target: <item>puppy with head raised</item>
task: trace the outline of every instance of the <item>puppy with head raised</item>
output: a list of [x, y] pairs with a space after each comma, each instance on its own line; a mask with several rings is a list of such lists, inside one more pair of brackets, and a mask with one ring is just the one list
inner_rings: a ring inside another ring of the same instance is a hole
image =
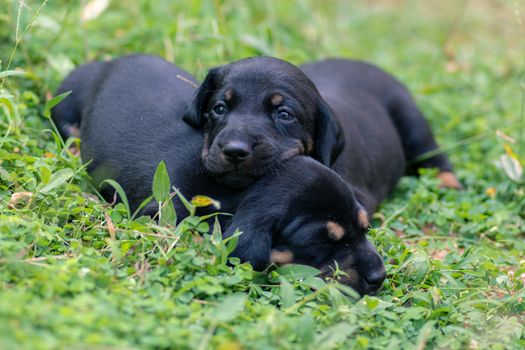
[[339, 281], [352, 287], [361, 294], [369, 294], [375, 292], [381, 285], [386, 276], [382, 259], [373, 246], [367, 239], [368, 219], [367, 212], [357, 200], [351, 187], [338, 174], [311, 158], [299, 156], [284, 163], [278, 170], [278, 176], [264, 176], [247, 190], [235, 211], [235, 214], [224, 236], [231, 236], [237, 228], [243, 231], [233, 255], [252, 262], [256, 269], [263, 269], [271, 263], [296, 263], [310, 265], [321, 269], [324, 276], [330, 276], [337, 266], [345, 273]]
[[[200, 153], [204, 139], [203, 134], [183, 121], [182, 117], [199, 85], [193, 77], [176, 66], [158, 57], [146, 55], [132, 55], [105, 62], [93, 62], [79, 67], [68, 76], [58, 89], [58, 94], [70, 90], [71, 94], [52, 109], [52, 117], [64, 137], [74, 136], [72, 131], [79, 130], [81, 141], [81, 155], [96, 186], [108, 178], [116, 180], [125, 191], [133, 211], [152, 193], [151, 188], [156, 168], [161, 161], [165, 162], [172, 184], [181, 190], [184, 195], [190, 198], [197, 194], [205, 194], [226, 202], [230, 195], [236, 195], [237, 191], [218, 184], [202, 165]], [[113, 201], [114, 190], [107, 186], [101, 192], [108, 201]], [[143, 214], [154, 215], [158, 209], [157, 204], [153, 203], [143, 210]], [[173, 201], [181, 217], [186, 211], [179, 201]]]
[[439, 154], [420, 162], [419, 157], [423, 154], [438, 148], [428, 124], [405, 87], [391, 75], [369, 64], [350, 60], [327, 60], [301, 66], [302, 71], [290, 63], [272, 57], [257, 57], [244, 59], [210, 70], [184, 117], [185, 122], [204, 131], [205, 136], [201, 156], [205, 168], [220, 182], [234, 188], [243, 188], [284, 161], [298, 155], [308, 155], [333, 169], [355, 188], [370, 210], [375, 208], [392, 190], [404, 173], [415, 173], [420, 167], [438, 167], [445, 186], [460, 187], [445, 154]]
[[195, 127], [204, 129], [205, 139], [202, 150], [202, 158], [205, 168], [223, 183], [231, 187], [243, 188], [284, 161], [300, 154], [310, 155], [329, 166], [341, 150], [344, 144], [342, 136], [330, 115], [329, 109], [310, 80], [295, 66], [279, 59], [267, 57], [258, 57], [245, 59], [220, 67], [211, 69], [197, 93], [185, 116], [184, 120]]

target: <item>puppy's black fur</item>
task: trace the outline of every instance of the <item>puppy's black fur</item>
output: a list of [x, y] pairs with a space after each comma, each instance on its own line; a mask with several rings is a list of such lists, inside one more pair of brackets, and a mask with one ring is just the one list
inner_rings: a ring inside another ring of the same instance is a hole
[[413, 174], [420, 167], [436, 167], [443, 173], [449, 173], [448, 182], [444, 184], [450, 187], [460, 187], [452, 172], [452, 167], [444, 153], [420, 162], [415, 162], [419, 156], [438, 147], [427, 122], [415, 104], [410, 94], [404, 86], [392, 76], [376, 67], [363, 62], [339, 59], [330, 59], [301, 66], [306, 75], [313, 81], [321, 95], [332, 111], [333, 124], [339, 127], [345, 141], [345, 145], [332, 167], [338, 173], [353, 186], [358, 198], [369, 210], [373, 210], [390, 192], [404, 173]]
[[[308, 264], [321, 268], [328, 275], [335, 260], [347, 274], [341, 281], [352, 286], [361, 293], [370, 293], [378, 288], [385, 276], [382, 260], [365, 236], [366, 229], [357, 219], [361, 207], [349, 186], [336, 174], [316, 161], [303, 157], [281, 157], [264, 177], [246, 190], [237, 190], [218, 184], [202, 165], [201, 150], [206, 138], [202, 132], [188, 125], [181, 118], [195, 93], [195, 79], [175, 66], [159, 58], [141, 55], [134, 55], [107, 62], [96, 62], [79, 67], [62, 84], [57, 93], [73, 90], [72, 94], [52, 110], [52, 116], [64, 137], [74, 136], [80, 128], [81, 138], [81, 154], [96, 184], [107, 178], [113, 178], [123, 186], [133, 211], [150, 194], [153, 175], [159, 162], [164, 159], [173, 184], [188, 198], [196, 194], [206, 194], [221, 201], [224, 211], [236, 213], [228, 226], [226, 219], [222, 223], [227, 237], [238, 227], [244, 232], [234, 253], [244, 261], [249, 261], [258, 269], [265, 268], [272, 260], [271, 249], [275, 250], [273, 256], [285, 255], [293, 257], [288, 261], [277, 258], [275, 262], [294, 262]], [[144, 209], [144, 214], [154, 215], [158, 207], [155, 202]], [[323, 137], [331, 138], [325, 130], [325, 135], [318, 139], [323, 145], [335, 144], [329, 140], [322, 141]], [[112, 200], [113, 192], [106, 188], [103, 193], [108, 200]], [[321, 113], [327, 113], [328, 106], [311, 106], [319, 109]], [[179, 214], [185, 212], [179, 202], [174, 201]], [[331, 122], [323, 121], [325, 126]]]
[[285, 162], [279, 169], [277, 177], [269, 174], [265, 175], [246, 190], [226, 233], [230, 237], [238, 227], [243, 233], [233, 254], [244, 259], [249, 259], [257, 268], [263, 268], [271, 262], [282, 263], [298, 263], [311, 265], [320, 268], [325, 276], [330, 275], [337, 266], [346, 274], [339, 281], [352, 287], [361, 294], [375, 293], [386, 277], [383, 261], [373, 246], [366, 238], [368, 224], [366, 212], [357, 200], [351, 188], [338, 174], [309, 157], [299, 156]]
[[[274, 58], [245, 59], [211, 71], [199, 89], [194, 78], [170, 63], [152, 56], [134, 55], [107, 62], [97, 62], [81, 66], [64, 81], [58, 92], [73, 90], [72, 94], [52, 110], [52, 115], [64, 138], [74, 135], [79, 127], [82, 141], [81, 152], [95, 183], [111, 177], [123, 186], [133, 210], [150, 194], [153, 175], [159, 162], [164, 159], [173, 184], [188, 198], [196, 194], [205, 194], [222, 201], [224, 211], [236, 212], [232, 226], [246, 227], [235, 254], [261, 268], [268, 262], [268, 244], [281, 251], [290, 251], [295, 261], [326, 268], [334, 258], [344, 270], [351, 271], [348, 282], [361, 291], [370, 291], [375, 283], [363, 284], [363, 280], [378, 281], [380, 265], [375, 257], [370, 271], [358, 266], [372, 256], [373, 247], [362, 237], [344, 244], [339, 239], [331, 245], [320, 239], [320, 223], [334, 220], [331, 228], [325, 227], [333, 236], [340, 236], [341, 229], [355, 235], [356, 218], [353, 212], [362, 205], [371, 211], [390, 192], [405, 171], [407, 161], [436, 146], [427, 124], [402, 85], [384, 72], [365, 64], [351, 61], [331, 60], [303, 66], [306, 75], [293, 65]], [[255, 235], [254, 225], [267, 217], [268, 203], [287, 203], [291, 206], [265, 231], [275, 234], [269, 243], [263, 239], [269, 234]], [[436, 166], [444, 172], [451, 169], [445, 156], [437, 156], [417, 166]], [[339, 173], [346, 183], [319, 163], [291, 160], [301, 154], [309, 155]], [[281, 188], [294, 188], [300, 200], [286, 199]], [[351, 204], [331, 206], [323, 200], [325, 191], [327, 200], [334, 198]], [[152, 215], [157, 211], [157, 203], [151, 203], [142, 213]], [[240, 191], [264, 175], [254, 190]], [[110, 201], [114, 191], [103, 189], [104, 196]], [[276, 190], [279, 195], [263, 190], [265, 184]], [[175, 200], [177, 212], [184, 213], [184, 208]], [[310, 184], [302, 174], [318, 179]], [[325, 251], [316, 251], [315, 246], [327, 246]], [[279, 180], [285, 161], [283, 181]], [[353, 259], [344, 259], [345, 254], [351, 255]], [[355, 196], [346, 184], [351, 184]]]
[[[81, 66], [65, 79], [57, 93], [73, 90], [71, 94], [52, 110], [52, 117], [64, 137], [72, 136], [79, 127], [81, 138], [81, 156], [84, 162], [89, 162], [88, 169], [96, 185], [108, 178], [115, 179], [125, 191], [133, 211], [151, 194], [153, 175], [160, 160], [165, 162], [173, 185], [179, 188], [185, 196], [190, 197], [197, 194], [206, 194], [223, 201], [226, 205], [230, 195], [237, 195], [238, 191], [219, 185], [205, 170], [200, 159], [200, 153], [204, 139], [202, 133], [183, 121], [182, 117], [196, 90], [197, 82], [193, 77], [175, 66], [158, 57], [143, 55], [133, 55], [106, 62], [96, 62]], [[156, 212], [157, 203], [151, 203], [143, 212], [150, 215]], [[106, 187], [101, 193], [111, 202], [114, 191]], [[176, 209], [181, 214], [186, 210], [175, 200]]]

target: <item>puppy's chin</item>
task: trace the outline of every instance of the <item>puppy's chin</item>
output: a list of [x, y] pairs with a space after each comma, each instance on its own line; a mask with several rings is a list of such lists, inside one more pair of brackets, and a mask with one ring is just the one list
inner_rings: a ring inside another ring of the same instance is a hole
[[238, 189], [243, 189], [247, 187], [256, 181], [257, 177], [251, 175], [238, 173], [239, 172], [233, 172], [229, 173], [223, 174], [216, 176], [218, 182], [227, 186], [231, 188]]

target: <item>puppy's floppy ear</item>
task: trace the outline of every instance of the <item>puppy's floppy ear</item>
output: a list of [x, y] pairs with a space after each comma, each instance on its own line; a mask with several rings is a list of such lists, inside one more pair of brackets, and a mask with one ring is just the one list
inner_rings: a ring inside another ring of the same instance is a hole
[[206, 122], [206, 117], [204, 116], [211, 93], [217, 89], [221, 68], [221, 67], [211, 68], [203, 82], [196, 92], [193, 100], [187, 109], [182, 119], [188, 124], [195, 128], [202, 128]]
[[325, 101], [321, 97], [317, 105], [317, 116], [316, 129], [314, 139], [314, 152], [313, 157], [319, 161], [324, 165], [330, 167], [344, 148], [344, 136], [342, 130], [331, 109]]

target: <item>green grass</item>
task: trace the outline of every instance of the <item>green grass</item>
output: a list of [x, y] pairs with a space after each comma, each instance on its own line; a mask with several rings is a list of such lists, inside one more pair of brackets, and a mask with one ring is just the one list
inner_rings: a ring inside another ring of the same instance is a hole
[[[520, 0], [454, 1], [378, 0], [373, 2], [341, 1], [194, 1], [114, 1], [99, 17], [87, 22], [79, 21], [82, 2], [54, 0], [41, 8], [42, 2], [0, 0], [0, 71], [23, 70], [25, 74], [0, 78], [0, 287], [0, 349], [274, 349], [398, 349], [521, 349], [525, 347], [525, 198], [524, 181], [494, 164], [504, 154], [525, 166], [525, 7]], [[248, 264], [225, 265], [231, 244], [220, 239], [220, 233], [192, 216], [175, 227], [161, 227], [145, 217], [131, 220], [124, 204], [111, 207], [97, 198], [81, 163], [56, 136], [46, 116], [46, 100], [71, 68], [88, 60], [114, 57], [135, 51], [160, 55], [202, 78], [208, 68], [246, 56], [273, 55], [298, 63], [330, 56], [354, 57], [374, 61], [406, 82], [429, 119], [442, 146], [451, 150], [451, 158], [466, 189], [460, 192], [438, 189], [433, 172], [424, 173], [420, 179], [406, 178], [375, 215], [370, 235], [385, 259], [388, 278], [379, 295], [358, 300], [344, 287], [318, 279], [312, 269], [297, 267], [277, 269], [268, 274], [255, 274]]]

